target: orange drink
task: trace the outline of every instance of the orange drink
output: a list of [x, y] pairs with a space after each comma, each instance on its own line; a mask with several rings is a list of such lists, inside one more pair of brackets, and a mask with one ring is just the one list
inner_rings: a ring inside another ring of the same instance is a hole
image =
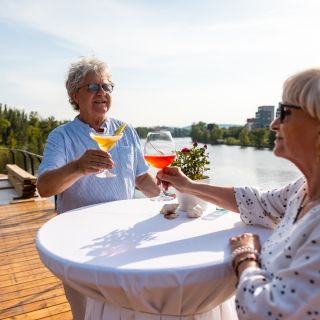
[[[176, 156], [175, 148], [173, 139], [171, 135], [170, 131], [160, 131], [156, 132], [149, 132], [144, 146], [144, 158], [149, 164], [151, 166], [158, 169], [163, 169], [170, 165]], [[166, 201], [174, 199], [173, 195], [166, 194], [163, 190], [162, 186], [162, 182], [160, 180], [160, 195], [154, 198], [151, 198], [151, 200], [162, 201]]]
[[160, 169], [162, 169], [168, 166], [172, 163], [176, 156], [175, 154], [171, 155], [144, 155], [145, 160], [153, 167]]

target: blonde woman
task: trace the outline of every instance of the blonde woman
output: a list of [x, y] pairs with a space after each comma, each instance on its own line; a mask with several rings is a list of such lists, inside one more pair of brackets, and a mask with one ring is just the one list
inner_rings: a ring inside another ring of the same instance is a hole
[[230, 239], [232, 254], [232, 265], [238, 279], [236, 294], [236, 307], [239, 319], [258, 319], [275, 320], [288, 319], [305, 320], [320, 319], [320, 150], [320, 69], [310, 69], [294, 75], [284, 83], [280, 114], [271, 124], [271, 128], [276, 134], [275, 146], [273, 151], [276, 156], [286, 158], [298, 167], [302, 173], [301, 178], [281, 188], [262, 192], [254, 187], [222, 187], [197, 183], [188, 178], [177, 168], [167, 168], [158, 173], [158, 178], [182, 192], [189, 193], [241, 214], [241, 218], [246, 224], [261, 225], [274, 229], [268, 241], [261, 246], [258, 235], [244, 234]]

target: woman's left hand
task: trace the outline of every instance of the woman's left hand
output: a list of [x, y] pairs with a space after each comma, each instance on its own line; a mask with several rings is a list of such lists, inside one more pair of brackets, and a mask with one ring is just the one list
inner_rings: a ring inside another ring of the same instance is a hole
[[238, 248], [240, 247], [247, 246], [260, 252], [261, 250], [260, 240], [258, 235], [249, 233], [244, 233], [238, 236], [230, 238], [230, 242], [231, 250], [233, 251]]

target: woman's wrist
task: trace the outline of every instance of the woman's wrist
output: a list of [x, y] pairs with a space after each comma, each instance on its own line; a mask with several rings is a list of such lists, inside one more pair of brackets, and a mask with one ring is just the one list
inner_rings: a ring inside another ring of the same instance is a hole
[[187, 178], [185, 182], [179, 189], [179, 191], [183, 193], [187, 193], [192, 194], [192, 193], [194, 190], [194, 181], [190, 180], [192, 179]]
[[258, 251], [250, 246], [241, 246], [237, 248], [232, 252], [231, 261], [231, 266], [235, 273], [237, 277], [238, 278], [239, 278], [242, 272], [247, 268], [251, 266], [256, 266], [260, 267], [260, 256]]
[[260, 266], [259, 256], [255, 253], [244, 253], [240, 255], [237, 255], [232, 261], [232, 267], [237, 277], [239, 278], [242, 272], [243, 271], [247, 268], [251, 266]]
[[238, 236], [230, 238], [230, 244], [232, 249], [232, 253], [230, 261], [231, 262], [231, 266], [235, 273], [238, 278], [239, 278], [242, 272], [247, 268], [253, 266], [261, 268], [260, 259], [260, 250], [261, 246], [260, 245], [259, 236], [254, 234], [248, 233], [244, 233]]
[[248, 261], [243, 261], [238, 267], [236, 271], [237, 278], [241, 278], [240, 277], [243, 271], [250, 267], [256, 267], [260, 268], [260, 263], [259, 265], [258, 261], [252, 260], [246, 260]]

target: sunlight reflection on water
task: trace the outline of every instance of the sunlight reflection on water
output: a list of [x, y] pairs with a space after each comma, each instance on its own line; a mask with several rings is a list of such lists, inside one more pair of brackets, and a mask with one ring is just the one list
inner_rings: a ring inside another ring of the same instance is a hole
[[[301, 174], [299, 170], [289, 161], [273, 155], [272, 151], [265, 149], [261, 150], [250, 147], [243, 148], [239, 146], [213, 145], [208, 145], [208, 149], [211, 165], [211, 169], [209, 173], [212, 183], [229, 186], [236, 185], [247, 185], [256, 186], [263, 189], [270, 189], [282, 186], [298, 178]], [[185, 147], [191, 147], [192, 143], [190, 138], [175, 138], [176, 149], [179, 150]], [[153, 173], [158, 170], [151, 169]], [[142, 145], [144, 145], [144, 140], [141, 140]]]

